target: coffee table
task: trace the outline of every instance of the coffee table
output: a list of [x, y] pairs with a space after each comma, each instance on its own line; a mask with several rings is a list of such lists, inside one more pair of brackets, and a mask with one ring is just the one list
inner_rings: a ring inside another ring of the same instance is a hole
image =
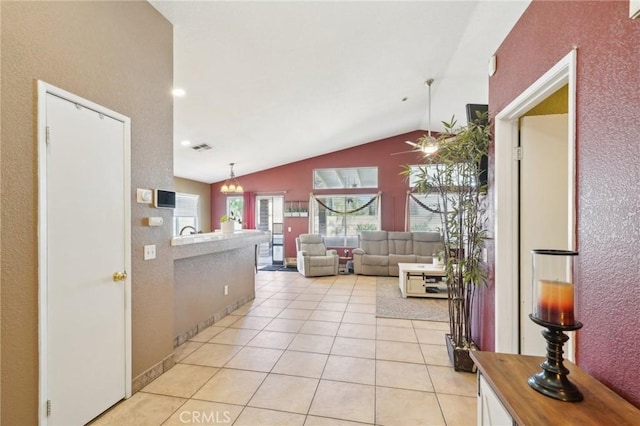
[[443, 266], [435, 266], [431, 264], [411, 263], [399, 263], [399, 286], [403, 299], [408, 296], [415, 297], [447, 298], [447, 288], [446, 284], [443, 280], [445, 273]]

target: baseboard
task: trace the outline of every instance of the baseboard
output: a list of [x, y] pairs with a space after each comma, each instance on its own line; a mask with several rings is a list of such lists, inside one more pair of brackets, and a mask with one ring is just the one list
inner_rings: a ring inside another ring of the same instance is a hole
[[[199, 323], [191, 329], [181, 335], [174, 338], [174, 353], [176, 348], [208, 327], [219, 321], [246, 303], [254, 299], [255, 296], [251, 295], [240, 299], [224, 308], [209, 318]], [[137, 392], [175, 365], [174, 354], [173, 351], [171, 354], [132, 380], [132, 394]]]
[[178, 336], [174, 337], [174, 349], [181, 345], [205, 329], [219, 321], [246, 303], [254, 299], [255, 295], [250, 295], [242, 298], [224, 308], [205, 320], [200, 322], [195, 326]]
[[162, 374], [167, 371], [175, 365], [174, 356], [175, 355], [172, 353], [166, 357], [162, 360], [132, 380], [132, 394], [136, 393], [154, 380]]

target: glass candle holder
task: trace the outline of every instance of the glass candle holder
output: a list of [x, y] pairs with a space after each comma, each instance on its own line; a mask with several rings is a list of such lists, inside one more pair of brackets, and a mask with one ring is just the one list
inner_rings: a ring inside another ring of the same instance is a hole
[[575, 325], [574, 308], [574, 299], [575, 289], [573, 281], [573, 262], [578, 253], [574, 251], [541, 249], [532, 250], [533, 284], [533, 299], [532, 316], [536, 319], [545, 323], [567, 326]]

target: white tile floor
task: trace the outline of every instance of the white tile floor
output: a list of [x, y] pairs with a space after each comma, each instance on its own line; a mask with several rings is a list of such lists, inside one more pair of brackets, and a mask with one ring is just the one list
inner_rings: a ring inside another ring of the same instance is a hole
[[450, 365], [444, 344], [444, 334], [448, 328], [446, 323], [409, 320], [375, 318], [376, 278], [350, 275], [307, 279], [297, 273], [259, 271], [256, 278], [256, 298], [202, 332], [176, 350], [177, 365], [130, 398], [114, 407], [96, 421], [94, 425], [183, 425], [188, 424], [273, 426], [290, 425], [452, 425], [476, 425], [475, 374], [455, 372]]

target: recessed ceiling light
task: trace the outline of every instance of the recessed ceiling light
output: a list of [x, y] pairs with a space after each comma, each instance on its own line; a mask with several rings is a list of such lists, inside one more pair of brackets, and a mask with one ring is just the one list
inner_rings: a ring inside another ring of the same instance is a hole
[[192, 143], [188, 140], [183, 140], [182, 142], [181, 140], [181, 145], [186, 146], [190, 145]]
[[184, 89], [180, 88], [174, 88], [172, 91], [172, 95], [176, 97], [181, 97], [185, 96], [186, 92]]

